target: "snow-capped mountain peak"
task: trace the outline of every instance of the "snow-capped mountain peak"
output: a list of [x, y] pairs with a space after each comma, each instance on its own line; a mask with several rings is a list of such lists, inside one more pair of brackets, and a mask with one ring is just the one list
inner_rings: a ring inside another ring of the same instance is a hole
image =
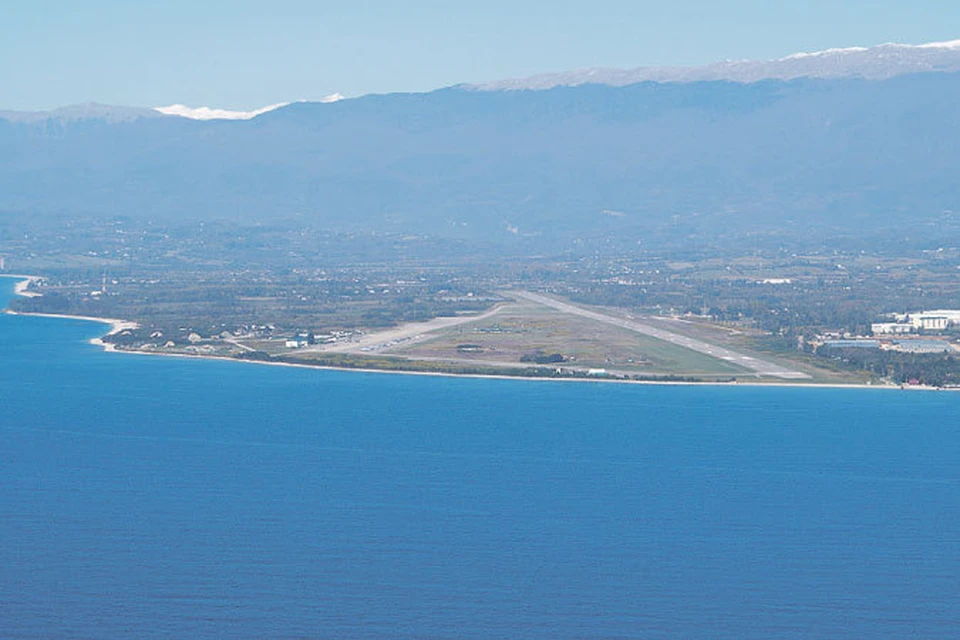
[[782, 61], [829, 56], [836, 56], [848, 54], [857, 53], [868, 51], [867, 47], [848, 47], [846, 48], [834, 48], [812, 52], [800, 52], [783, 57], [778, 60]]
[[[165, 115], [182, 117], [197, 120], [248, 120], [260, 115], [291, 104], [290, 102], [283, 102], [248, 111], [223, 109], [201, 106], [203, 107], [190, 107], [179, 103], [164, 107], [157, 107], [153, 110]], [[331, 103], [341, 101], [345, 97], [339, 93], [335, 93], [318, 100], [322, 103]], [[302, 100], [298, 102], [306, 102]]]
[[928, 43], [914, 46], [917, 48], [924, 49], [937, 49], [960, 50], [960, 39], [951, 41]]
[[878, 52], [885, 51], [899, 51], [908, 53], [912, 50], [940, 51], [960, 51], [960, 39], [942, 42], [935, 42], [917, 45], [894, 43], [886, 43], [872, 47], [859, 47], [833, 48], [819, 51], [794, 53], [779, 60], [783, 61], [830, 56], [842, 56], [852, 54], [856, 54], [874, 51]]
[[195, 108], [180, 104], [175, 104], [164, 107], [155, 107], [156, 111], [165, 115], [182, 117], [197, 120], [246, 120], [251, 119], [259, 115], [287, 105], [288, 103], [279, 103], [249, 111], [242, 111], [212, 108], [204, 106]]
[[797, 53], [779, 59], [763, 61], [729, 60], [699, 67], [642, 67], [627, 69], [593, 68], [561, 73], [550, 73], [524, 78], [510, 79], [466, 86], [476, 90], [503, 90], [546, 89], [559, 86], [575, 86], [585, 84], [598, 84], [621, 86], [647, 81], [658, 82], [689, 82], [722, 80], [745, 83], [769, 79], [789, 80], [799, 78], [861, 78], [879, 80], [912, 73], [960, 71], [960, 39], [916, 45], [888, 43], [870, 47], [858, 46]]

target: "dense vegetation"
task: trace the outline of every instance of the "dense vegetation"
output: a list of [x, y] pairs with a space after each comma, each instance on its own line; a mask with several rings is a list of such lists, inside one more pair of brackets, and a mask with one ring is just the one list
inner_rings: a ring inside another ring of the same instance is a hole
[[887, 378], [899, 384], [918, 384], [936, 387], [960, 387], [960, 357], [954, 354], [944, 353], [940, 354], [930, 353], [906, 353], [876, 349], [838, 348], [821, 348], [824, 357], [841, 361], [854, 368], [866, 371], [883, 378]]

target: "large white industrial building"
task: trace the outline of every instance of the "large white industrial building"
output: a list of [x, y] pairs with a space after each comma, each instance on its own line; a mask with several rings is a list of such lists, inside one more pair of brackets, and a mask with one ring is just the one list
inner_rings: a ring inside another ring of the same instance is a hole
[[902, 334], [920, 331], [941, 331], [953, 326], [960, 326], [960, 310], [929, 310], [895, 315], [896, 322], [875, 323], [871, 325], [872, 332], [876, 335], [885, 334]]

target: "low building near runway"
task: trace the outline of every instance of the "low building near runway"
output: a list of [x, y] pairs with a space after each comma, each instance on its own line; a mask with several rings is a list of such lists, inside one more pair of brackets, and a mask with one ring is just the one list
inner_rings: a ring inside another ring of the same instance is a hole
[[895, 351], [920, 354], [929, 353], [950, 353], [958, 350], [952, 344], [945, 340], [932, 340], [910, 339], [908, 340], [898, 340], [894, 341], [886, 348], [891, 351]]
[[879, 340], [863, 339], [837, 339], [835, 340], [824, 340], [822, 344], [827, 347], [836, 348], [854, 348], [877, 349], [881, 349], [881, 343]]
[[873, 335], [900, 335], [913, 333], [916, 329], [912, 324], [895, 322], [884, 322], [880, 323], [873, 323], [871, 326], [871, 331]]

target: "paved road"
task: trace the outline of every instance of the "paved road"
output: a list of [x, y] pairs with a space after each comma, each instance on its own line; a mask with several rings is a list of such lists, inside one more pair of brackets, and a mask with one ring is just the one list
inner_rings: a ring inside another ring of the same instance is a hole
[[365, 335], [355, 341], [316, 346], [298, 350], [298, 354], [313, 352], [344, 353], [368, 354], [372, 352], [379, 352], [393, 347], [406, 346], [434, 337], [432, 334], [438, 330], [451, 328], [463, 324], [477, 322], [491, 317], [501, 311], [503, 305], [499, 304], [481, 314], [444, 317], [438, 317], [426, 322], [410, 323], [386, 330]]
[[792, 370], [771, 362], [751, 357], [735, 351], [645, 324], [604, 314], [528, 291], [511, 291], [518, 297], [567, 313], [629, 330], [680, 346], [739, 365], [758, 375], [786, 379], [807, 379], [811, 377], [804, 373]]

